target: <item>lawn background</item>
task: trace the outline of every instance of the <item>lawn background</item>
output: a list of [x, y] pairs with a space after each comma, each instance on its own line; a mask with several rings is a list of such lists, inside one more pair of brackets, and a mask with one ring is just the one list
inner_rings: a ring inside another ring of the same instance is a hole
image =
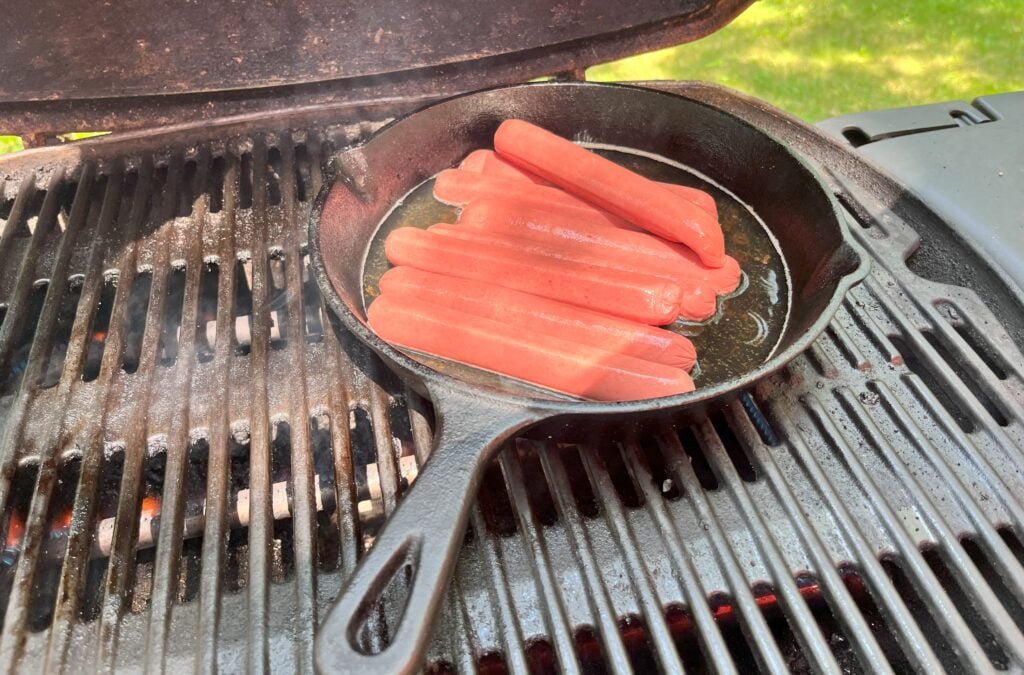
[[[969, 100], [979, 95], [1024, 89], [1024, 0], [759, 0], [724, 30], [699, 41], [590, 68], [587, 78], [602, 81], [650, 79], [697, 79], [721, 83], [766, 100], [811, 122], [845, 113], [953, 99]], [[22, 148], [18, 137], [0, 136], [0, 153]]]

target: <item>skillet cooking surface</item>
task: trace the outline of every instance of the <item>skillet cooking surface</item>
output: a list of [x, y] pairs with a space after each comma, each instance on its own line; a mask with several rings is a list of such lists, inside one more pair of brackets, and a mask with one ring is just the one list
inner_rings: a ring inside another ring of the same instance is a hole
[[[597, 152], [654, 180], [676, 183], [705, 190], [715, 198], [726, 241], [726, 252], [737, 259], [744, 274], [740, 286], [729, 297], [719, 297], [718, 313], [703, 323], [675, 322], [669, 328], [692, 339], [698, 351], [698, 361], [691, 375], [698, 387], [722, 383], [752, 370], [770, 357], [784, 332], [790, 309], [789, 272], [778, 243], [752, 209], [727, 190], [691, 169], [659, 157], [626, 149], [614, 150], [601, 147]], [[437, 201], [432, 195], [432, 179], [417, 186], [389, 212], [369, 246], [363, 273], [363, 304], [367, 309], [379, 292], [378, 283], [381, 276], [390, 266], [384, 254], [384, 241], [389, 233], [400, 227], [426, 228], [436, 223], [454, 223], [459, 209]], [[402, 350], [418, 361], [469, 382], [512, 390], [525, 395], [566, 398], [563, 394], [537, 387], [491, 372], [429, 355]]]

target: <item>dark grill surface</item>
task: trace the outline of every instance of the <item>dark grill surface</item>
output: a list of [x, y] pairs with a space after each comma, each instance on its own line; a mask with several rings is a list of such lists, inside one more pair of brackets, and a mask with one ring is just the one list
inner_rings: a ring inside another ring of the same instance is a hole
[[[92, 152], [57, 150], [3, 166], [0, 309], [3, 553], [0, 571], [1, 659], [10, 669], [311, 670], [316, 623], [429, 453], [432, 411], [355, 341], [331, 328], [306, 265], [304, 221], [330, 153], [372, 130], [373, 124], [302, 126], [283, 113], [253, 126], [138, 136], [133, 142], [97, 141]], [[576, 442], [518, 439], [505, 449], [487, 474], [429, 656], [430, 671], [615, 672], [663, 669], [863, 672], [1016, 669], [1024, 667], [1024, 472], [1021, 299], [922, 206], [813, 130], [728, 91], [677, 83], [674, 88], [747, 116], [795, 145], [824, 171], [850, 212], [851, 228], [875, 259], [870, 279], [852, 292], [826, 334], [788, 369], [705, 422], [658, 436], [581, 438]], [[374, 639], [387, 642], [387, 614], [375, 624]]]

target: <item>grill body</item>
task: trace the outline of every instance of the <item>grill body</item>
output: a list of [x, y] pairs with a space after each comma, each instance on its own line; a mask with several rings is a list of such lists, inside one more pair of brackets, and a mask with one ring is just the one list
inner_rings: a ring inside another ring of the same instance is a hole
[[[317, 621], [429, 455], [432, 409], [354, 340], [331, 326], [308, 270], [303, 224], [331, 153], [364, 137], [385, 120], [352, 122], [326, 106], [209, 125], [146, 132], [29, 153], [0, 162], [5, 177], [0, 244], [0, 326], [3, 552], [0, 658], [9, 668], [310, 671]], [[678, 669], [859, 671], [1018, 668], [1024, 663], [1024, 538], [1021, 354], [1024, 332], [1021, 294], [910, 194], [822, 134], [758, 102], [706, 84], [659, 83], [741, 115], [791, 144], [829, 179], [874, 267], [811, 350], [725, 410], [672, 434], [651, 437], [609, 434], [560, 444], [516, 438], [489, 468], [428, 657], [430, 671], [613, 672]], [[373, 639], [386, 643], [389, 614], [382, 612], [372, 628]]]

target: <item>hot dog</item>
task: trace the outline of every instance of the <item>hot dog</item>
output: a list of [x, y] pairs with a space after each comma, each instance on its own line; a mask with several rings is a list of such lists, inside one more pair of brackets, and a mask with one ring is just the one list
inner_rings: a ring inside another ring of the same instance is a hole
[[[515, 180], [526, 181], [551, 187], [551, 183], [505, 160], [490, 150], [476, 150], [469, 154], [458, 167], [461, 169], [498, 177], [502, 177]], [[717, 206], [713, 196], [702, 190], [672, 183], [657, 182], [662, 186], [683, 198], [701, 207], [716, 219], [718, 218]]]
[[431, 232], [504, 250], [517, 255], [521, 253], [545, 256], [573, 262], [659, 277], [678, 284], [681, 291], [679, 302], [679, 317], [691, 321], [704, 321], [715, 314], [717, 308], [716, 293], [710, 281], [681, 277], [662, 265], [649, 265], [645, 263], [662, 261], [620, 255], [596, 254], [583, 247], [561, 241], [524, 238], [472, 228], [439, 224], [428, 228]]
[[459, 218], [459, 225], [507, 235], [544, 241], [551, 245], [588, 253], [619, 265], [638, 265], [655, 273], [671, 274], [676, 279], [690, 279], [696, 282], [708, 282], [715, 293], [721, 294], [733, 291], [740, 282], [741, 271], [734, 257], [726, 256], [722, 266], [715, 268], [706, 267], [689, 248], [645, 233], [610, 227], [599, 219], [577, 217], [552, 209], [530, 207], [514, 199], [485, 199], [466, 205]]
[[382, 276], [379, 283], [382, 294], [389, 297], [401, 296], [491, 319], [504, 321], [515, 326], [523, 334], [539, 333], [613, 352], [689, 370], [695, 361], [696, 353], [693, 344], [685, 337], [666, 330], [614, 317], [491, 284], [423, 271], [405, 265], [391, 269]]
[[502, 159], [493, 150], [480, 149], [472, 152], [461, 162], [458, 168], [463, 170], [495, 177], [498, 177], [527, 182], [545, 186], [552, 186], [549, 182], [522, 169]]
[[384, 294], [373, 301], [368, 310], [369, 325], [379, 337], [396, 345], [454, 360], [501, 373], [559, 391], [588, 398], [607, 401], [644, 399], [688, 392], [694, 389], [693, 382], [684, 370], [542, 334], [525, 331], [514, 325], [474, 315], [406, 296]]
[[607, 210], [661, 237], [682, 243], [694, 250], [706, 266], [719, 267], [725, 263], [724, 240], [720, 226], [707, 212], [650, 180], [552, 133], [521, 120], [507, 120], [499, 126], [494, 138], [494, 146], [497, 153], [517, 165], [549, 181], [587, 202]]
[[385, 250], [388, 260], [394, 265], [407, 265], [427, 271], [491, 283], [648, 324], [659, 325], [670, 323], [678, 316], [681, 291], [678, 284], [656, 277], [617, 270], [527, 253], [508, 251], [484, 244], [459, 240], [423, 230], [408, 227], [395, 230], [385, 239]]

